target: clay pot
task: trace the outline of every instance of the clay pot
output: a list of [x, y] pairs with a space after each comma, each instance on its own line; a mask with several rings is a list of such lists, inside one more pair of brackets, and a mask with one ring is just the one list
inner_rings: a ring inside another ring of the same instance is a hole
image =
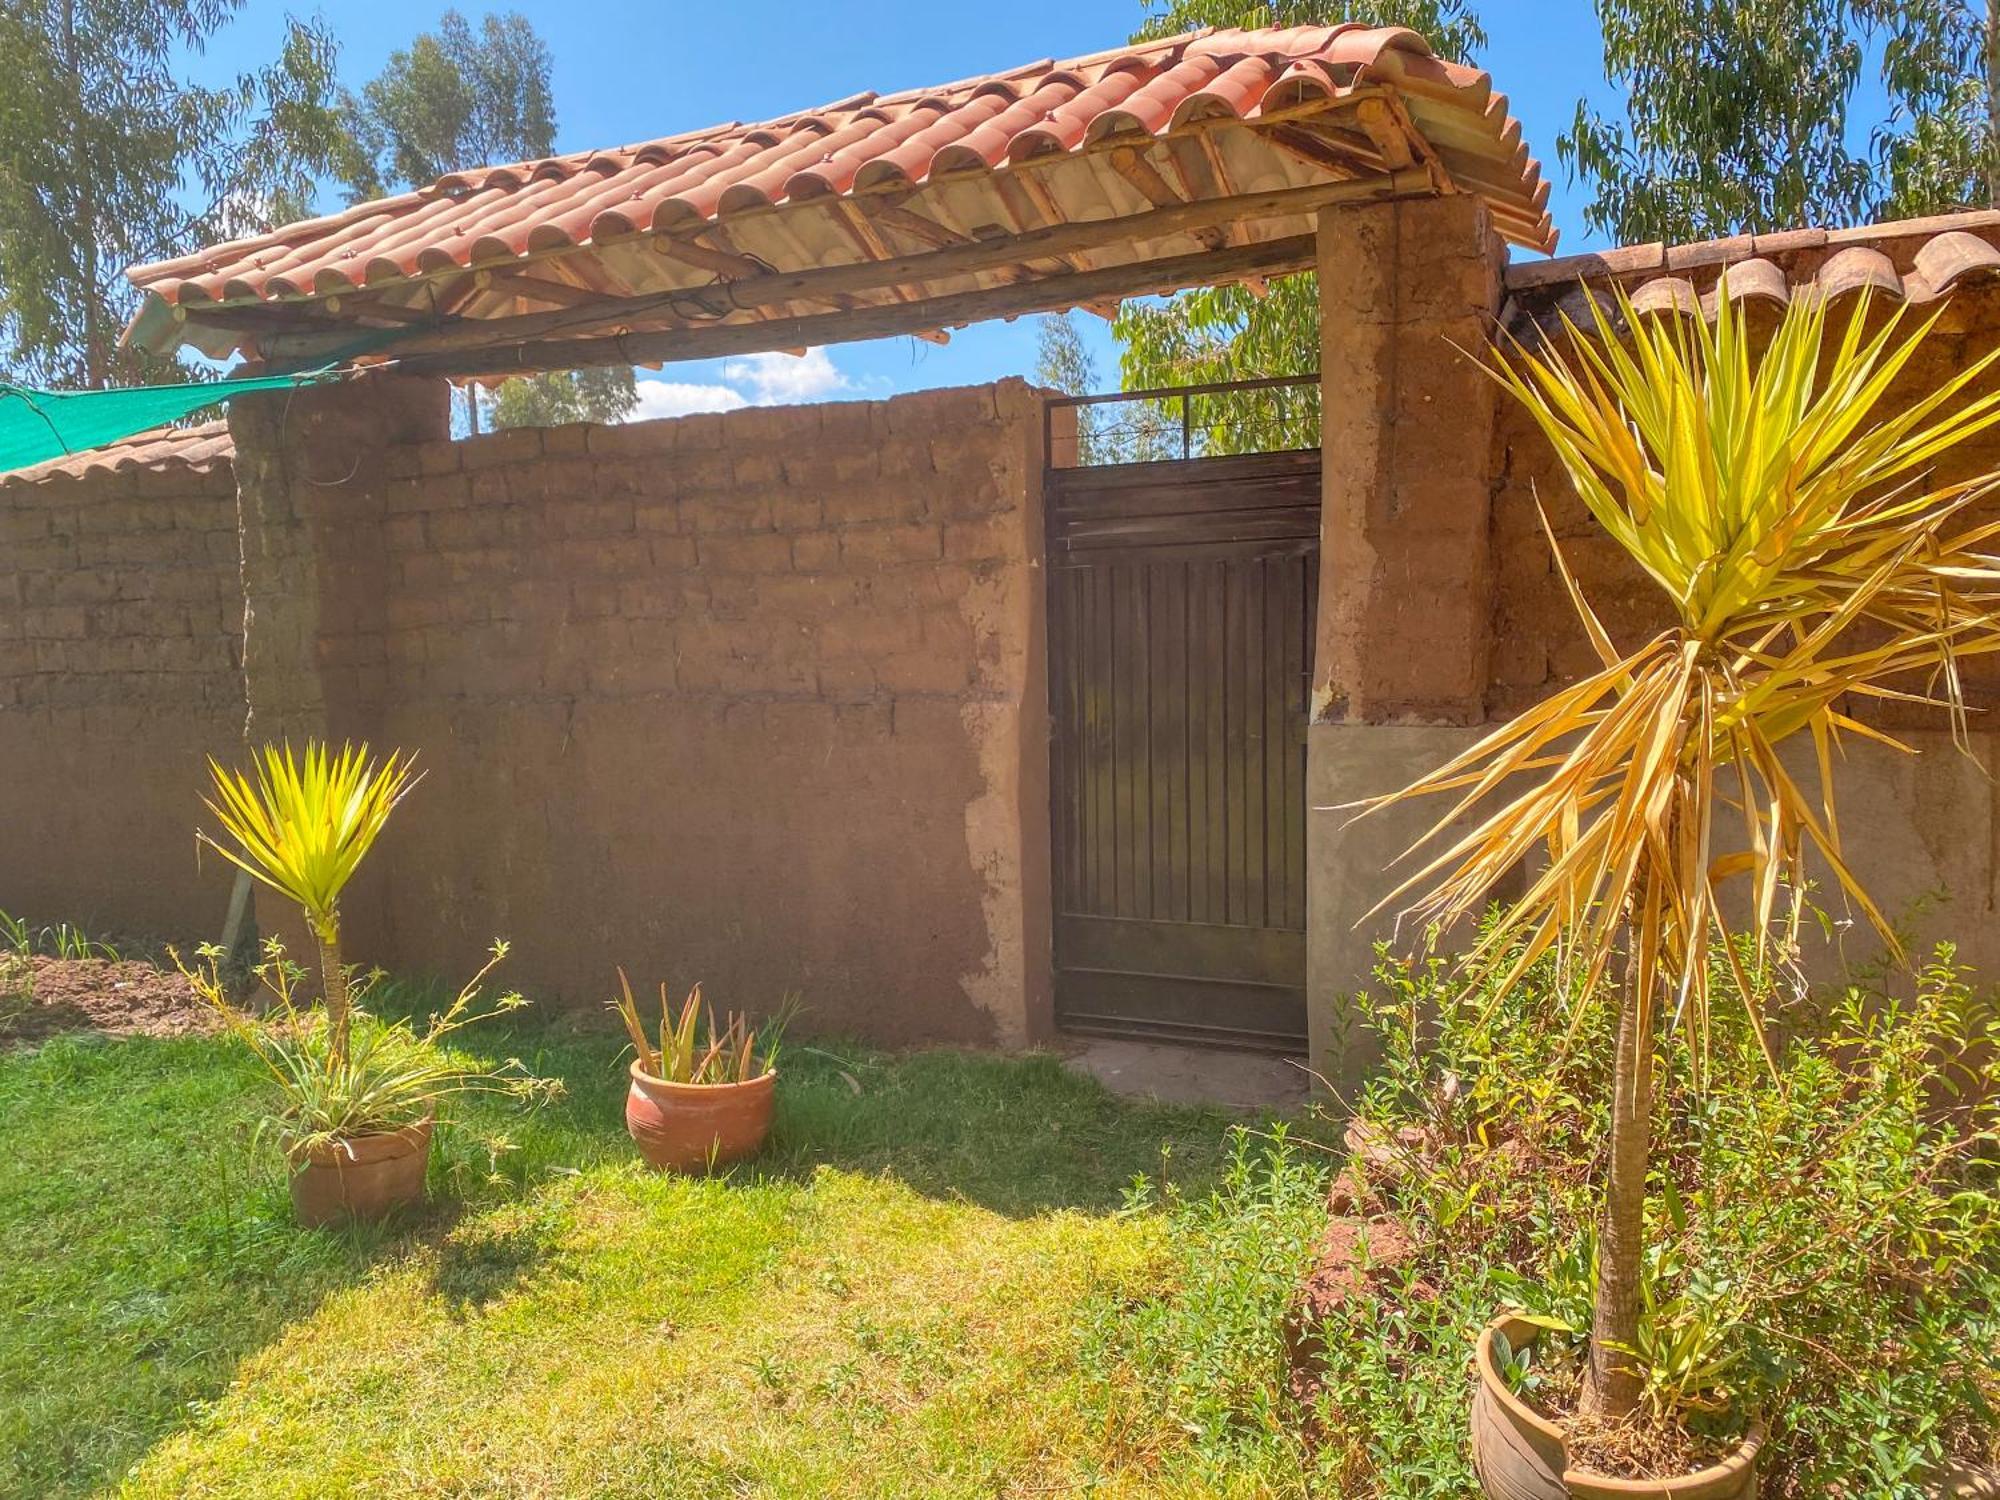
[[1692, 1474], [1662, 1480], [1629, 1480], [1606, 1477], [1569, 1468], [1562, 1430], [1536, 1414], [1505, 1387], [1493, 1343], [1498, 1332], [1516, 1349], [1533, 1340], [1540, 1330], [1525, 1320], [1502, 1316], [1482, 1332], [1475, 1349], [1476, 1386], [1470, 1419], [1474, 1465], [1487, 1500], [1694, 1500], [1754, 1500], [1756, 1493], [1755, 1461], [1765, 1433], [1755, 1424], [1740, 1447], [1721, 1463]]
[[293, 1153], [290, 1189], [298, 1222], [305, 1227], [318, 1227], [350, 1219], [370, 1222], [423, 1200], [434, 1120], [428, 1116], [399, 1130], [351, 1138], [338, 1143]]
[[776, 1070], [742, 1083], [690, 1084], [666, 1081], [644, 1072], [636, 1061], [630, 1067], [631, 1084], [626, 1103], [627, 1128], [648, 1163], [659, 1169], [686, 1172], [732, 1163], [753, 1155], [763, 1146], [773, 1119]]

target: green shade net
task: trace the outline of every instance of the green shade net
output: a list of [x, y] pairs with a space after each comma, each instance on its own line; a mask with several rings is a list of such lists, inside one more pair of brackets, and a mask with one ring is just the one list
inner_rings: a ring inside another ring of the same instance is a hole
[[323, 370], [304, 374], [80, 392], [52, 392], [0, 382], [0, 474], [91, 449], [168, 424], [240, 394], [290, 387], [324, 378]]

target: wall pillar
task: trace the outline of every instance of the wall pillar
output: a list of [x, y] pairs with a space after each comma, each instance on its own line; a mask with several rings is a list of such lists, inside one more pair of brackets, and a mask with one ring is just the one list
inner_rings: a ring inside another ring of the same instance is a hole
[[1423, 934], [1396, 930], [1393, 911], [1363, 920], [1398, 881], [1392, 863], [1424, 825], [1418, 810], [1356, 820], [1337, 805], [1395, 789], [1475, 740], [1483, 717], [1493, 593], [1489, 547], [1489, 466], [1498, 390], [1474, 361], [1488, 344], [1501, 290], [1504, 253], [1481, 202], [1460, 195], [1326, 211], [1318, 231], [1324, 457], [1321, 571], [1308, 750], [1308, 1018], [1313, 1069], [1344, 1093], [1365, 1073], [1370, 1054], [1352, 1021], [1352, 997], [1367, 985], [1376, 940], [1392, 936], [1408, 948]]
[[[392, 565], [382, 521], [393, 448], [449, 438], [449, 388], [444, 382], [388, 374], [239, 397], [227, 408], [234, 447], [244, 615], [245, 743], [247, 747], [283, 740], [379, 740], [385, 672], [383, 615]], [[381, 930], [379, 885], [363, 875], [343, 906], [351, 960], [367, 961], [369, 944]], [[255, 909], [260, 932], [281, 935], [291, 956], [308, 962], [303, 929], [287, 905], [260, 885]]]

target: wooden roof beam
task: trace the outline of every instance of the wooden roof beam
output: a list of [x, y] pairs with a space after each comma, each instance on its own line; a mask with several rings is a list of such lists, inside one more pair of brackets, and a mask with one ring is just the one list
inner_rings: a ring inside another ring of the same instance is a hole
[[1115, 298], [1166, 293], [1192, 285], [1229, 282], [1241, 277], [1285, 274], [1309, 268], [1315, 259], [1316, 236], [1308, 235], [1040, 279], [1026, 284], [951, 294], [908, 304], [889, 303], [843, 312], [608, 336], [497, 341], [480, 348], [428, 353], [398, 352], [394, 363], [408, 373], [496, 378], [512, 374], [590, 366], [689, 360], [903, 335], [990, 318], [1010, 317]]
[[[415, 335], [396, 352], [429, 355], [508, 342], [588, 334], [609, 327], [674, 318], [675, 303], [723, 294], [734, 307], [748, 311], [843, 294], [887, 294], [888, 287], [920, 285], [1122, 243], [1143, 242], [1215, 225], [1308, 215], [1339, 203], [1428, 195], [1435, 190], [1426, 172], [1415, 171], [1196, 202], [1099, 221], [1060, 224], [995, 241], [981, 241], [874, 262], [787, 272], [767, 272], [713, 289], [695, 288], [601, 301], [579, 309], [490, 319], [463, 319], [433, 333]], [[279, 336], [262, 342], [265, 357], [274, 360], [315, 358], [339, 346], [327, 337], [293, 338]], [[1114, 287], [1116, 296], [1135, 295]]]

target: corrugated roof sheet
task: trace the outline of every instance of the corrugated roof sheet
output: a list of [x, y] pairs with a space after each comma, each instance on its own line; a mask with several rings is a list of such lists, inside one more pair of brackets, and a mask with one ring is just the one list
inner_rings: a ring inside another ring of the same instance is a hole
[[118, 442], [0, 475], [0, 487], [137, 471], [181, 470], [192, 473], [205, 473], [233, 459], [233, 444], [225, 418], [181, 428], [162, 428], [135, 435]]
[[1712, 319], [1720, 291], [1776, 311], [1803, 294], [1843, 298], [1867, 291], [1891, 303], [1923, 304], [1976, 286], [2000, 286], [2000, 210], [1974, 210], [1955, 214], [1829, 230], [1798, 230], [1766, 235], [1747, 235], [1671, 247], [1656, 243], [1509, 266], [1503, 324], [1518, 335], [1530, 330], [1556, 331], [1564, 314], [1580, 326], [1590, 325], [1589, 298], [1614, 283], [1624, 288], [1638, 312], [1696, 311]]
[[[1440, 61], [1413, 31], [1351, 25], [1211, 31], [884, 96], [870, 93], [759, 124], [733, 123], [630, 146], [452, 174], [427, 187], [127, 273], [148, 296], [132, 334], [157, 348], [186, 340], [217, 354], [255, 341], [254, 317], [229, 338], [204, 325], [222, 304], [243, 307], [340, 298], [343, 319], [381, 310], [389, 323], [506, 316], [592, 296], [617, 297], [712, 283], [719, 264], [784, 271], [857, 263], [1199, 200], [1425, 169], [1439, 191], [1471, 191], [1488, 200], [1501, 233], [1535, 249], [1553, 248], [1545, 182], [1486, 72]], [[532, 287], [498, 274], [528, 261], [542, 280]], [[1106, 255], [1160, 253], [1162, 246], [1105, 246]], [[679, 249], [645, 255], [643, 240], [665, 236]], [[977, 284], [1019, 282], [1019, 268], [1009, 268]], [[1069, 257], [1068, 270], [1105, 263], [1088, 254]], [[1166, 249], [1216, 244], [1196, 234]], [[1244, 224], [1223, 235], [1263, 232]]]

